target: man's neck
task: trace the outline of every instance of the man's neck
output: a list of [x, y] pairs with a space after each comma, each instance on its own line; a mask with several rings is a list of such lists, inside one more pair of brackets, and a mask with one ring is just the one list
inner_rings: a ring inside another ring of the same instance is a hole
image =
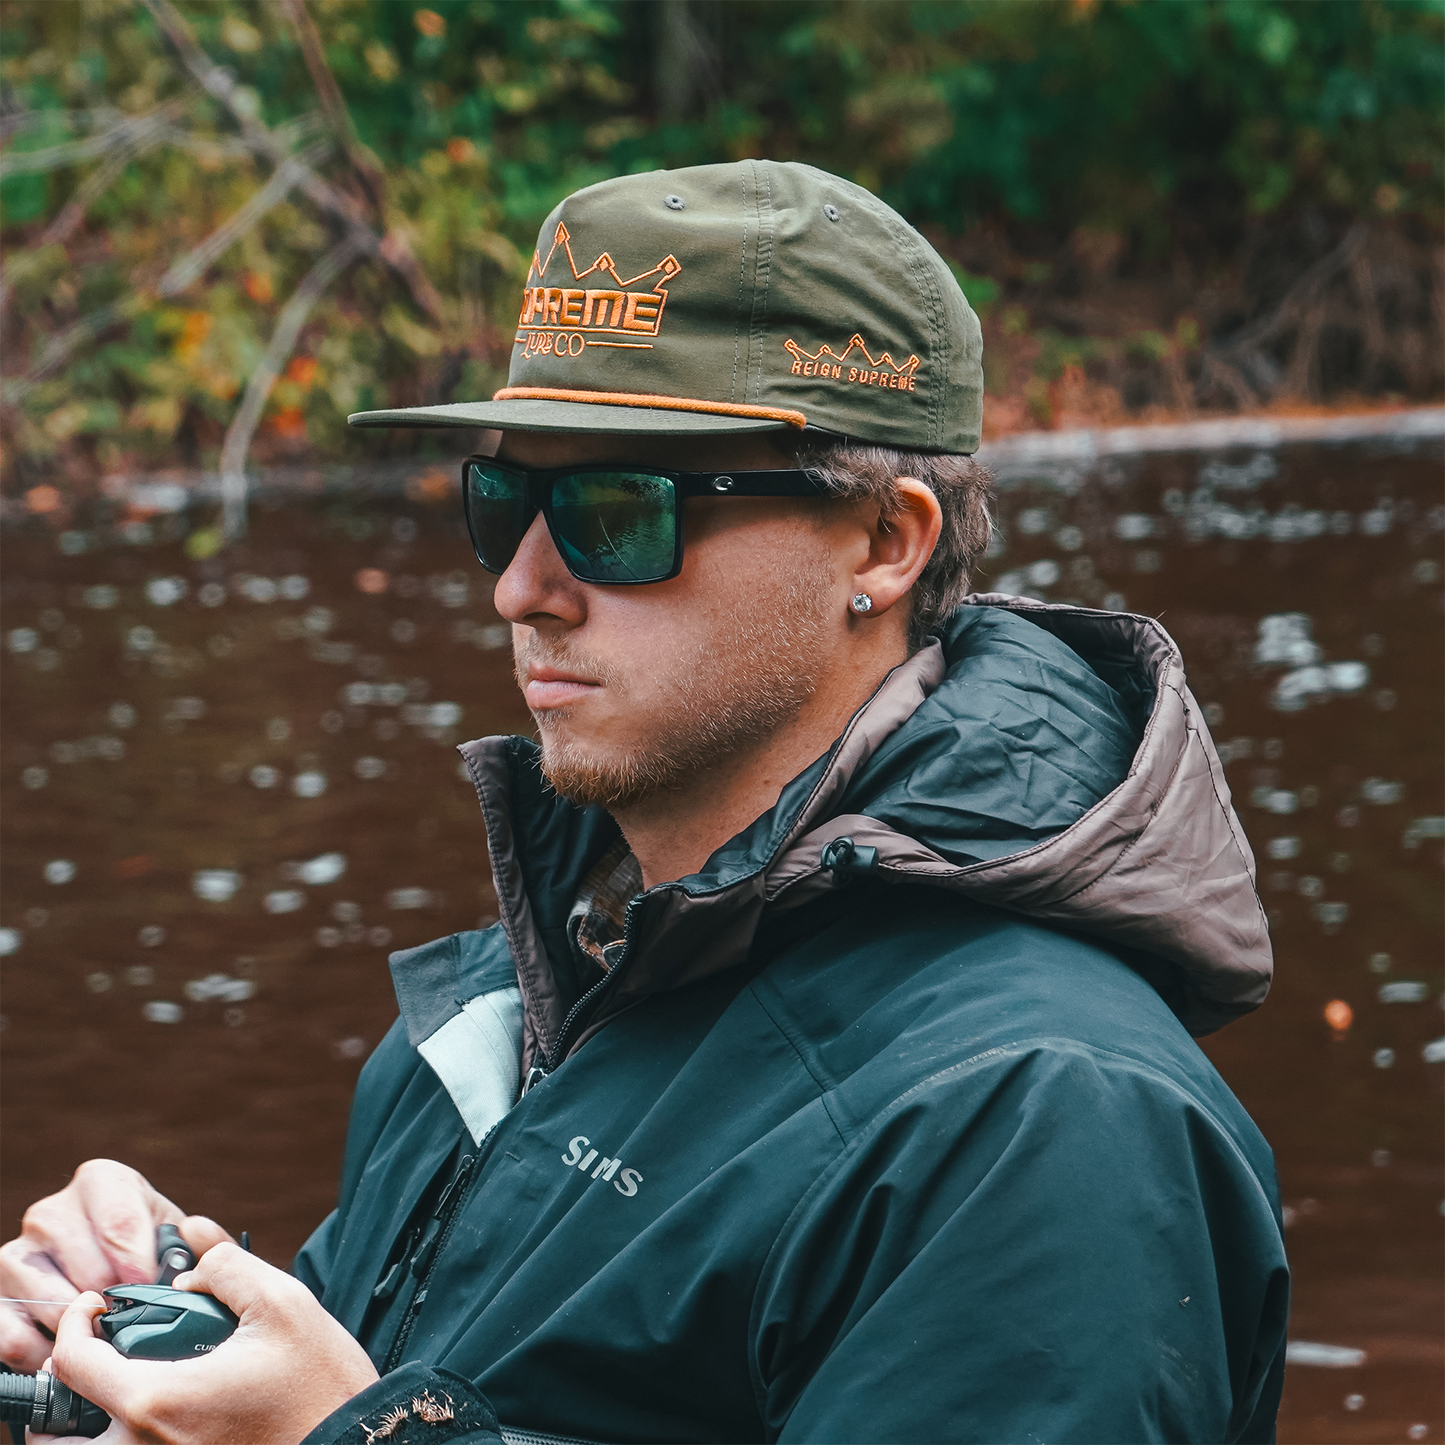
[[692, 874], [716, 851], [775, 804], [784, 786], [830, 748], [848, 721], [877, 688], [896, 660], [860, 676], [848, 689], [829, 689], [827, 698], [816, 697], [786, 723], [752, 747], [736, 753], [691, 778], [683, 787], [655, 794], [637, 804], [611, 810], [641, 867], [644, 888]]

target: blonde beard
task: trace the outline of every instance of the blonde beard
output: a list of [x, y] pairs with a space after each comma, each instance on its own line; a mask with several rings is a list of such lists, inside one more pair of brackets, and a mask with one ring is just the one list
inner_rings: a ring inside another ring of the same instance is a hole
[[[678, 790], [731, 756], [767, 738], [792, 718], [815, 693], [833, 578], [824, 558], [817, 558], [769, 597], [752, 596], [748, 612], [735, 615], [734, 625], [713, 637], [694, 659], [661, 675], [662, 699], [651, 709], [652, 727], [645, 743], [618, 757], [599, 757], [584, 744], [560, 734], [566, 723], [565, 711], [536, 714], [542, 745], [542, 772], [556, 792], [574, 803], [615, 810], [632, 807], [663, 792]], [[535, 632], [530, 645], [516, 654], [519, 677], [529, 659], [538, 658], [598, 680], [623, 699], [627, 696], [626, 681], [599, 659], [562, 645], [539, 646]]]

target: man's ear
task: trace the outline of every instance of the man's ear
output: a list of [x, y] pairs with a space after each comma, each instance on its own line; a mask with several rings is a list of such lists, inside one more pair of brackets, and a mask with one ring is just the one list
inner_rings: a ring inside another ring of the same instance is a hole
[[863, 565], [854, 572], [854, 593], [866, 593], [873, 606], [857, 620], [863, 621], [887, 611], [906, 595], [931, 557], [942, 529], [942, 511], [936, 495], [926, 484], [912, 477], [895, 478], [896, 508], [886, 517], [880, 514], [870, 527], [869, 550]]

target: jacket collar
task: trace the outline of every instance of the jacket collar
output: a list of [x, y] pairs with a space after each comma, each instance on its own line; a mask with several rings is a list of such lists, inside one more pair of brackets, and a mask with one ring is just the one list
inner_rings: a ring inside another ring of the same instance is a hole
[[[709, 858], [696, 874], [646, 890], [628, 907], [628, 949], [587, 1032], [567, 1038], [573, 1048], [604, 1020], [651, 992], [688, 984], [745, 961], [763, 915], [813, 900], [832, 887], [828, 844], [845, 836], [876, 850], [879, 877], [934, 886], [1162, 960], [1172, 976], [1170, 1002], [1193, 1033], [1205, 1033], [1262, 1003], [1273, 970], [1267, 927], [1254, 887], [1254, 863], [1199, 708], [1187, 690], [1180, 651], [1161, 625], [1147, 618], [983, 593], [970, 598], [930, 644], [887, 676], [828, 752], [784, 788], [776, 805]], [[538, 746], [521, 737], [490, 737], [460, 747], [481, 801], [501, 918], [526, 1003], [526, 1058], [556, 1060], [557, 1045], [579, 993], [565, 926], [582, 878], [619, 834], [609, 814], [558, 799], [540, 774]], [[1102, 694], [1115, 715], [1107, 728], [1091, 733], [1086, 718], [1071, 741], [1010, 737], [1004, 764], [1025, 779], [1048, 749], [1088, 761], [1092, 736], [1111, 738], [1118, 768], [1034, 836], [958, 844], [928, 820], [972, 807], [983, 785], [968, 773], [978, 741], [998, 742], [1000, 697], [1031, 721], [1053, 708], [1084, 717]], [[943, 766], [955, 795], [933, 798], [919, 778]]]
[[[657, 989], [683, 986], [740, 963], [746, 958], [764, 908], [777, 891], [769, 877], [794, 844], [827, 815], [852, 778], [883, 741], [904, 724], [945, 675], [942, 647], [936, 639], [889, 673], [825, 755], [785, 787], [777, 804], [712, 856], [696, 874], [647, 889], [629, 905], [627, 960], [598, 1022]], [[540, 747], [521, 737], [496, 735], [459, 747], [477, 791], [485, 821], [500, 918], [514, 956], [527, 1009], [526, 1062], [540, 1055], [552, 1060], [578, 988], [565, 926], [583, 878], [619, 834], [616, 824], [602, 809], [572, 805], [552, 791], [540, 772]], [[793, 896], [800, 902], [810, 891], [797, 889]]]

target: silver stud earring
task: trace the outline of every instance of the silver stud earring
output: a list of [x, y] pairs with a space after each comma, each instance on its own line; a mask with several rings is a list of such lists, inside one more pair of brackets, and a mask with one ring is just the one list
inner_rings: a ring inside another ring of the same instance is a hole
[[873, 608], [873, 600], [867, 592], [859, 592], [850, 599], [850, 608], [856, 614], [865, 614]]

